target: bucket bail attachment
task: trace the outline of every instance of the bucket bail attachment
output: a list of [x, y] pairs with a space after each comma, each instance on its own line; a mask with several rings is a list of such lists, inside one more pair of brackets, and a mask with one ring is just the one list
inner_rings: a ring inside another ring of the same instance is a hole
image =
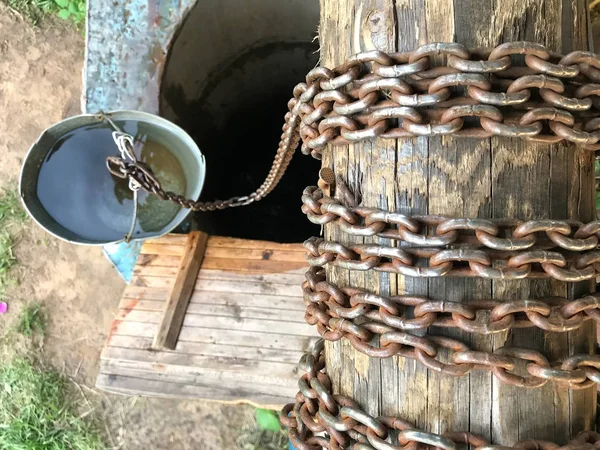
[[137, 221], [138, 209], [138, 193], [142, 185], [134, 178], [132, 168], [137, 168], [153, 178], [150, 171], [143, 168], [138, 161], [134, 151], [134, 141], [132, 136], [126, 133], [116, 125], [112, 119], [102, 112], [98, 116], [100, 120], [105, 120], [113, 128], [112, 137], [120, 153], [121, 157], [108, 157], [106, 161], [107, 167], [110, 173], [115, 176], [122, 179], [128, 179], [128, 188], [133, 192], [133, 203], [134, 207], [130, 229], [124, 237], [124, 241], [127, 243], [131, 242]]

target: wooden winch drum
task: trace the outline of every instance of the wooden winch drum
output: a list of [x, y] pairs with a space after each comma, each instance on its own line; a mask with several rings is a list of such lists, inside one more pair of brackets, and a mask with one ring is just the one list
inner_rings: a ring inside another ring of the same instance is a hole
[[[53, 217], [39, 199], [38, 182], [41, 169], [59, 143], [77, 131], [102, 123], [97, 114], [85, 114], [66, 119], [44, 130], [25, 157], [20, 177], [19, 191], [24, 207], [33, 220], [46, 231], [56, 237], [71, 243], [87, 245], [103, 245], [122, 241], [129, 230], [133, 216], [133, 208], [129, 211], [118, 211], [112, 207], [115, 201], [115, 182], [106, 166], [106, 156], [90, 150], [96, 144], [92, 141], [87, 145], [81, 145], [82, 155], [77, 155], [78, 166], [73, 166], [69, 170], [93, 170], [94, 178], [83, 179], [79, 186], [68, 185], [68, 172], [64, 178], [57, 175], [50, 185], [50, 192], [42, 192], [47, 199], [55, 196], [54, 201], [61, 202], [78, 195], [85, 196], [99, 209], [99, 221], [107, 223], [107, 229], [97, 234], [102, 234], [101, 238], [91, 236], [88, 230], [78, 222], [69, 221], [68, 217]], [[185, 180], [185, 190], [177, 193], [192, 199], [199, 199], [204, 183], [206, 170], [204, 157], [193, 139], [182, 129], [166, 119], [145, 112], [123, 110], [105, 113], [120, 127], [129, 122], [142, 131], [147, 138], [159, 144], [169, 152], [181, 166]], [[140, 240], [157, 237], [173, 230], [189, 215], [190, 210], [177, 207], [179, 211], [158, 231], [137, 230], [132, 239]], [[60, 205], [68, 216], [76, 217], [77, 213], [76, 206]], [[120, 156], [115, 142], [110, 142], [111, 148], [108, 152], [113, 156]], [[101, 129], [102, 133], [112, 133], [111, 129]], [[160, 200], [167, 207], [174, 207], [167, 202]], [[84, 153], [89, 149], [89, 156]]]

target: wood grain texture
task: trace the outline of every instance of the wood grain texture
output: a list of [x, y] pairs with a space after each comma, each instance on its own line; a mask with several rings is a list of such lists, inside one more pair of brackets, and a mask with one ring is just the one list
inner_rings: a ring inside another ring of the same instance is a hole
[[158, 349], [165, 348], [174, 349], [176, 345], [177, 339], [185, 318], [187, 308], [196, 283], [197, 276], [203, 261], [208, 239], [208, 234], [198, 231], [194, 231], [188, 235], [179, 267], [172, 287], [164, 308], [157, 333], [153, 343], [153, 348]]
[[[409, 214], [432, 214], [492, 218], [513, 217], [591, 220], [593, 216], [592, 156], [570, 145], [541, 145], [504, 137], [480, 140], [444, 137], [383, 140], [325, 150], [322, 163], [349, 182], [350, 187], [362, 194], [362, 205], [390, 209]], [[336, 390], [353, 397], [373, 415], [399, 415], [427, 431], [469, 430], [497, 443], [510, 445], [519, 440], [531, 438], [555, 440], [562, 443], [578, 431], [591, 428], [595, 411], [595, 391], [591, 390], [571, 392], [549, 385], [537, 390], [524, 390], [500, 384], [488, 373], [479, 372], [457, 379], [441, 376], [412, 361], [396, 358], [380, 361], [363, 357], [344, 341], [327, 344], [327, 366]], [[459, 42], [471, 47], [493, 46], [506, 41], [527, 40], [539, 42], [558, 52], [588, 49], [587, 8], [582, 0], [321, 0], [321, 62], [329, 67], [339, 64], [349, 55], [363, 50], [406, 51], [425, 43], [440, 41]], [[540, 280], [504, 282], [473, 279], [414, 279], [372, 272], [358, 274], [335, 268], [328, 268], [328, 278], [342, 285], [352, 284], [386, 294], [405, 293], [427, 295], [435, 299], [457, 301], [478, 298], [512, 299], [552, 295], [572, 296], [591, 291], [591, 283], [570, 284]], [[520, 330], [496, 336], [472, 336], [465, 333], [433, 328], [429, 332], [461, 339], [477, 350], [490, 351], [506, 344], [538, 349], [552, 359], [563, 358], [574, 352], [593, 352], [594, 326], [588, 325], [578, 332], [545, 335], [536, 330]], [[360, 241], [343, 234], [334, 226], [325, 226], [325, 237], [350, 243]]]
[[[230, 402], [246, 402], [265, 407], [279, 408], [292, 400], [297, 391], [298, 363], [302, 354], [309, 350], [318, 338], [316, 330], [304, 321], [305, 310], [301, 286], [306, 268], [297, 269], [301, 246], [223, 238], [209, 238], [206, 252], [220, 269], [206, 269], [207, 257], [203, 260], [194, 282], [175, 345], [171, 348], [155, 349], [152, 344], [159, 328], [170, 293], [179, 273], [179, 262], [189, 246], [188, 238], [170, 235], [146, 244], [134, 270], [134, 281], [125, 289], [102, 352], [97, 387], [107, 391], [128, 395], [198, 398]], [[252, 272], [239, 271], [239, 261], [252, 261], [256, 270]], [[274, 261], [281, 265], [275, 272], [269, 272]], [[295, 270], [283, 271], [290, 264]], [[267, 257], [260, 257], [261, 252], [267, 252]]]

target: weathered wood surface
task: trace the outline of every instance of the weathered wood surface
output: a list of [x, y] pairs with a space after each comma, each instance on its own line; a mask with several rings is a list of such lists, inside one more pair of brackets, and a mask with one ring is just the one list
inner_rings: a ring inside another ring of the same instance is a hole
[[[570, 145], [543, 145], [505, 138], [479, 140], [436, 137], [395, 140], [383, 140], [327, 150], [324, 154], [323, 165], [331, 168], [362, 193], [363, 205], [390, 209], [405, 213], [497, 218], [506, 217], [592, 220], [593, 216], [593, 156]], [[328, 370], [337, 391], [352, 396], [373, 415], [399, 415], [428, 431], [469, 430], [497, 443], [508, 444], [527, 438], [549, 439], [564, 442], [579, 430], [591, 428], [595, 414], [595, 393], [593, 389], [571, 392], [549, 385], [537, 390], [525, 390], [500, 384], [491, 374], [478, 372], [462, 378], [450, 378], [427, 370], [418, 363], [400, 358], [384, 360], [368, 359], [343, 340], [326, 346]], [[543, 43], [552, 50], [563, 52], [588, 48], [588, 18], [585, 0], [576, 0], [321, 0], [320, 42], [322, 63], [329, 67], [340, 63], [348, 56], [362, 50], [407, 51], [425, 43], [455, 41], [472, 47], [496, 45], [506, 41], [527, 40]], [[352, 284], [386, 294], [411, 293], [455, 301], [477, 298], [513, 299], [552, 295], [566, 295], [572, 298], [591, 289], [591, 283], [569, 284], [546, 281], [489, 281], [474, 279], [414, 279], [374, 272], [360, 273], [328, 268], [328, 278], [344, 285]], [[525, 330], [489, 337], [431, 328], [430, 332], [458, 337], [476, 349], [489, 351], [507, 344], [538, 349], [554, 360], [576, 352], [591, 352], [595, 346], [593, 324], [579, 331], [562, 334]], [[334, 226], [325, 226], [325, 237], [346, 242], [364, 242], [342, 234]]]
[[187, 236], [183, 254], [175, 276], [176, 277], [163, 310], [160, 324], [153, 342], [153, 348], [158, 349], [164, 348], [175, 349], [177, 341], [197, 278], [198, 273], [200, 269], [207, 245], [208, 238], [208, 234], [198, 231], [194, 231]]
[[131, 284], [125, 290], [102, 353], [97, 388], [126, 395], [196, 398], [249, 403], [278, 408], [292, 400], [297, 390], [297, 364], [301, 356], [317, 340], [316, 330], [305, 323], [301, 286], [306, 265], [302, 245], [286, 244], [215, 237], [208, 238], [204, 260], [197, 275], [175, 348], [155, 350], [152, 346], [188, 242], [186, 236], [170, 235], [144, 244]]

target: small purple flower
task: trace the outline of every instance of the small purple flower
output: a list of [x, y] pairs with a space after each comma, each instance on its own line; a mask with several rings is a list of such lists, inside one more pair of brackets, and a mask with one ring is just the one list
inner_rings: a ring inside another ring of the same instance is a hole
[[8, 304], [5, 302], [0, 302], [0, 314], [6, 314], [8, 310]]

